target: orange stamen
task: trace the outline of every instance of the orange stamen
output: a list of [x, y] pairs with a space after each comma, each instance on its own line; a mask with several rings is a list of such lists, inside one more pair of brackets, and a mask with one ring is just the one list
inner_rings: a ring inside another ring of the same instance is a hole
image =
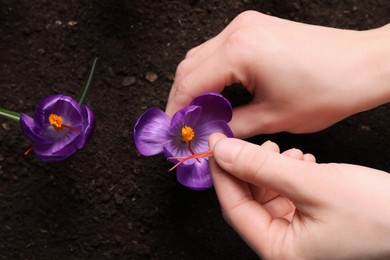
[[193, 129], [192, 128], [188, 126], [183, 126], [181, 132], [182, 136], [182, 140], [185, 142], [189, 142], [194, 138], [195, 134]]
[[197, 162], [200, 162], [199, 159], [200, 158], [208, 157], [213, 155], [213, 151], [211, 150], [207, 150], [209, 151], [206, 151], [196, 154], [193, 153], [192, 155], [185, 157], [171, 157], [167, 158], [168, 160], [173, 159], [179, 160], [179, 162], [174, 165], [169, 171], [171, 171], [173, 170], [186, 161], [191, 159], [195, 159], [199, 161]]
[[62, 117], [56, 114], [52, 113], [51, 115], [50, 113], [48, 120], [49, 118], [49, 123], [57, 130], [62, 130], [64, 128], [70, 129], [71, 130], [79, 134], [80, 134], [80, 131], [77, 129], [73, 127], [63, 124]]

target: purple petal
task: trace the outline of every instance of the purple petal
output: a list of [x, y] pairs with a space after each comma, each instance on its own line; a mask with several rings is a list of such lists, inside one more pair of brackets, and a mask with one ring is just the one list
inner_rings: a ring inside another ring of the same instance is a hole
[[76, 148], [75, 144], [73, 143], [78, 136], [83, 134], [81, 133], [79, 134], [69, 129], [65, 129], [58, 131], [51, 127], [47, 132], [53, 135], [50, 139], [51, 143], [43, 144], [47, 148], [45, 148], [48, 152], [50, 149], [50, 153], [56, 153], [61, 150], [65, 147], [69, 145], [71, 145], [75, 147]]
[[20, 125], [21, 129], [26, 136], [34, 143], [39, 142], [45, 142], [45, 140], [40, 136], [36, 134], [34, 130], [36, 126], [35, 127], [35, 123], [33, 119], [27, 115], [23, 113], [21, 113], [20, 116]]
[[170, 121], [170, 117], [162, 111], [156, 108], [149, 108], [140, 116], [135, 124], [133, 133], [134, 139], [135, 144], [138, 150], [142, 155], [147, 156], [158, 154], [163, 152], [163, 143], [169, 139], [168, 133]]
[[81, 111], [80, 107], [76, 101], [72, 98], [68, 96], [62, 96], [52, 107], [51, 109], [47, 109], [46, 115], [47, 117], [52, 113], [56, 114], [62, 117], [64, 125], [68, 125], [74, 127], [78, 126], [83, 123], [83, 119], [81, 115]]
[[172, 118], [170, 125], [170, 128], [169, 133], [174, 136], [179, 135], [177, 134], [181, 135], [181, 128], [186, 125], [191, 127], [194, 128], [199, 120], [202, 113], [202, 108], [198, 106], [188, 106], [176, 112]]
[[[170, 139], [172, 140], [168, 140], [163, 144], [164, 148], [164, 154], [166, 158], [175, 158], [186, 157], [191, 155], [191, 152], [189, 151], [187, 143], [186, 143], [179, 141], [174, 140]], [[186, 161], [182, 164], [189, 165], [195, 163], [196, 161], [195, 159], [191, 159]], [[176, 159], [170, 159], [169, 161], [173, 163], [177, 163], [179, 161]]]
[[194, 99], [190, 104], [191, 105], [201, 106], [203, 111], [201, 118], [202, 122], [220, 120], [228, 122], [232, 119], [232, 107], [230, 103], [226, 98], [219, 94], [214, 92], [210, 92], [199, 96]]
[[47, 97], [43, 99], [37, 104], [36, 109], [34, 115], [34, 121], [36, 125], [37, 129], [37, 132], [41, 133], [39, 129], [41, 129], [47, 121], [49, 115], [47, 110], [50, 110], [62, 96], [65, 96], [62, 94], [58, 94], [56, 95], [52, 95]]
[[212, 121], [201, 125], [199, 125], [194, 129], [195, 133], [195, 137], [194, 138], [191, 142], [192, 148], [195, 153], [198, 153], [203, 152], [209, 150], [208, 142], [208, 138], [211, 134], [219, 132], [224, 134], [228, 137], [234, 137], [233, 133], [228, 125], [228, 124], [223, 121]]
[[36, 144], [32, 147], [35, 153], [42, 161], [47, 162], [56, 162], [61, 161], [65, 159], [76, 152], [77, 151], [75, 147], [71, 144], [70, 144], [55, 152], [53, 152], [53, 148], [49, 145], [41, 144]]
[[82, 107], [81, 105], [81, 111], [83, 120], [82, 127], [83, 127], [82, 132], [74, 141], [74, 145], [78, 148], [76, 149], [81, 149], [90, 139], [92, 135], [95, 124], [95, 117], [91, 109], [90, 110], [87, 106], [83, 105]]
[[183, 164], [178, 167], [176, 171], [177, 180], [183, 185], [191, 189], [196, 190], [202, 190], [211, 188], [213, 186], [209, 167], [208, 160], [202, 157], [199, 162], [194, 163], [190, 165], [185, 165]]

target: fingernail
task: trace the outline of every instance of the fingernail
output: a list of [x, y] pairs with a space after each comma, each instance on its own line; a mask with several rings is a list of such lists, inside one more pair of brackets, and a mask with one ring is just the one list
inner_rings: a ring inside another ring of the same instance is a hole
[[208, 140], [209, 142], [209, 146], [210, 150], [213, 150], [216, 143], [220, 140], [224, 138], [226, 138], [226, 136], [224, 134], [220, 133], [215, 133], [211, 135], [210, 135]]
[[264, 142], [261, 146], [263, 146], [273, 143], [271, 140], [268, 140]]

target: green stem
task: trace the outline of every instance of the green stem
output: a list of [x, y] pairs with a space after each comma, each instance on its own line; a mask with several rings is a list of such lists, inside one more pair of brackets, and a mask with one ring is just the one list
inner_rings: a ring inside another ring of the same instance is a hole
[[99, 58], [95, 57], [92, 64], [91, 68], [88, 73], [86, 80], [82, 89], [79, 95], [78, 100], [78, 104], [81, 105], [85, 103], [86, 101], [89, 90], [92, 84], [93, 79], [95, 71], [97, 66], [98, 59]]
[[20, 114], [16, 112], [11, 111], [3, 109], [0, 109], [0, 116], [2, 116], [15, 121], [19, 122], [20, 120]]

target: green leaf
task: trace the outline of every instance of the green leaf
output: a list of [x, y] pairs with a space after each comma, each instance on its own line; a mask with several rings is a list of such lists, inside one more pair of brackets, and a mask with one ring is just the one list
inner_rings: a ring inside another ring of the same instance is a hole
[[2, 116], [15, 121], [19, 122], [20, 118], [20, 114], [16, 112], [11, 111], [3, 109], [0, 109], [0, 116]]
[[85, 103], [89, 92], [89, 90], [92, 84], [93, 79], [97, 65], [98, 59], [99, 58], [95, 57], [92, 63], [91, 69], [89, 71], [85, 83], [84, 81], [84, 85], [78, 97], [78, 104], [81, 105]]

